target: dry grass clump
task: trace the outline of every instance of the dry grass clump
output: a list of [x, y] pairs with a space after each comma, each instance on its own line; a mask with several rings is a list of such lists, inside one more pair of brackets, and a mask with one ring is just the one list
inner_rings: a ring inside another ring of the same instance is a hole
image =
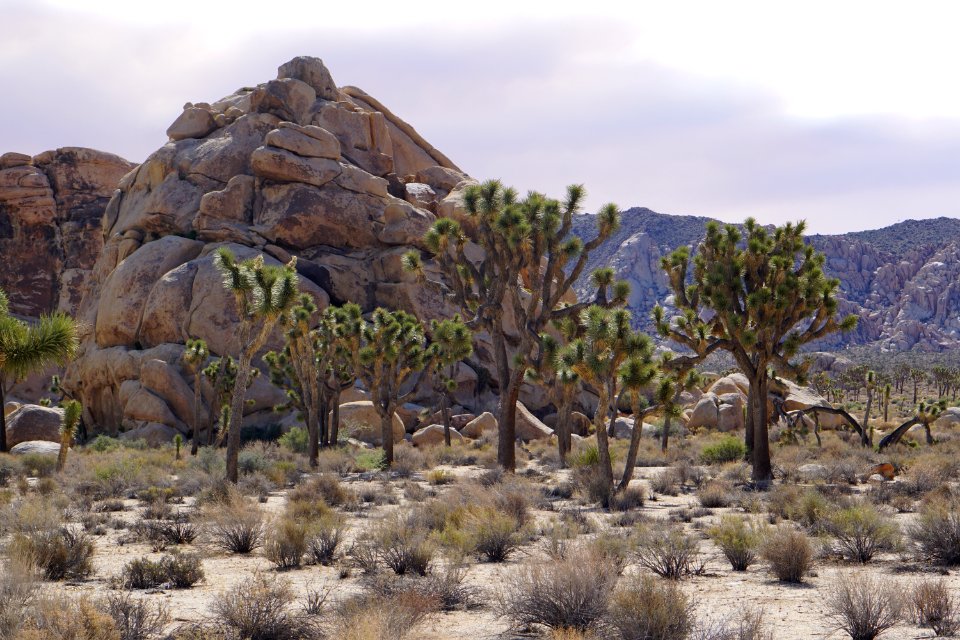
[[227, 638], [241, 638], [245, 640], [310, 640], [320, 637], [316, 622], [312, 617], [293, 607], [295, 599], [294, 591], [288, 582], [257, 573], [234, 588], [219, 595], [212, 605], [213, 626], [218, 627]]
[[686, 534], [680, 526], [669, 525], [661, 528], [649, 528], [640, 532], [635, 543], [634, 552], [639, 564], [662, 577], [676, 580], [692, 573], [698, 572], [701, 568], [699, 561], [699, 544], [695, 537]]
[[703, 623], [691, 634], [690, 640], [775, 640], [774, 633], [767, 628], [762, 610], [756, 610], [744, 609], [734, 615], [720, 621]]
[[610, 596], [617, 579], [616, 572], [596, 556], [577, 552], [564, 560], [523, 565], [507, 579], [498, 599], [500, 613], [520, 626], [542, 625], [552, 629], [572, 629], [583, 633], [600, 625], [607, 611]]
[[167, 520], [142, 520], [134, 526], [134, 530], [145, 539], [152, 544], [155, 550], [162, 550], [169, 545], [180, 545], [193, 543], [201, 534], [202, 528], [199, 524], [193, 521], [188, 513], [182, 511], [173, 514]]
[[917, 555], [926, 560], [945, 566], [955, 566], [960, 564], [960, 510], [956, 501], [942, 501], [934, 500], [925, 505], [921, 510], [914, 524], [907, 528], [907, 534], [915, 544]]
[[239, 495], [232, 494], [222, 502], [212, 504], [204, 509], [206, 524], [205, 528], [211, 543], [222, 550], [230, 553], [247, 554], [259, 547], [263, 542], [265, 531], [263, 512], [256, 505]]
[[167, 608], [162, 604], [151, 604], [126, 592], [108, 594], [105, 603], [106, 611], [113, 620], [119, 635], [120, 640], [148, 640], [159, 636], [170, 621], [170, 616]]
[[779, 526], [767, 535], [765, 540], [760, 549], [762, 558], [766, 561], [771, 572], [782, 582], [800, 583], [813, 566], [814, 552], [808, 536], [795, 528], [786, 526]]
[[516, 519], [491, 507], [482, 507], [477, 509], [469, 511], [465, 518], [463, 530], [466, 535], [467, 547], [480, 558], [488, 562], [504, 562], [524, 542]]
[[200, 555], [190, 554], [173, 553], [156, 560], [152, 560], [146, 557], [135, 559], [126, 564], [117, 580], [120, 586], [127, 589], [145, 589], [158, 587], [165, 584], [171, 588], [180, 589], [190, 588], [205, 578]]
[[68, 579], [84, 579], [93, 572], [92, 557], [94, 553], [94, 542], [84, 531], [77, 531], [67, 525], [61, 527], [15, 534], [8, 548], [8, 556], [36, 568], [45, 579], [57, 581]]
[[693, 613], [694, 605], [693, 601], [683, 593], [675, 583], [660, 581], [648, 575], [632, 577], [617, 587], [610, 601], [608, 617], [610, 624], [617, 632], [620, 640], [686, 640], [693, 629], [694, 623]]
[[915, 585], [912, 591], [910, 601], [915, 621], [919, 626], [932, 629], [937, 636], [952, 637], [960, 630], [960, 616], [957, 604], [944, 580], [926, 580]]
[[668, 468], [659, 472], [650, 479], [650, 488], [654, 493], [666, 496], [675, 496], [679, 494], [680, 488], [680, 482], [676, 470], [672, 468]]
[[451, 484], [457, 482], [457, 476], [449, 470], [443, 469], [431, 469], [426, 475], [427, 482], [432, 486], [439, 486]]
[[310, 526], [309, 522], [287, 516], [279, 519], [266, 534], [264, 544], [264, 555], [280, 569], [293, 569], [301, 566], [303, 558], [307, 551]]
[[451, 564], [424, 577], [399, 576], [391, 574], [381, 574], [371, 577], [365, 581], [365, 588], [371, 593], [387, 601], [401, 598], [409, 594], [414, 594], [436, 603], [436, 607], [444, 611], [475, 608], [481, 604], [478, 589], [463, 583], [468, 569], [460, 564]]
[[331, 514], [316, 520], [312, 523], [307, 541], [308, 553], [315, 563], [326, 566], [331, 565], [337, 560], [339, 551], [348, 528], [343, 517], [336, 514]]
[[869, 502], [835, 510], [826, 520], [825, 530], [834, 537], [838, 552], [846, 559], [862, 563], [868, 563], [877, 552], [893, 549], [899, 540], [899, 528], [893, 520], [882, 514]]
[[844, 632], [853, 640], [874, 640], [896, 625], [902, 618], [902, 603], [897, 586], [887, 581], [878, 581], [862, 574], [855, 574], [851, 576], [840, 575], [837, 583], [830, 591], [826, 599], [829, 618], [834, 621], [837, 630]]
[[622, 491], [616, 492], [609, 496], [608, 506], [611, 511], [618, 512], [625, 512], [643, 507], [645, 503], [646, 493], [642, 486], [631, 486]]
[[727, 507], [736, 502], [737, 498], [736, 492], [734, 488], [730, 483], [720, 480], [715, 480], [707, 483], [702, 486], [697, 493], [698, 500], [703, 507], [708, 508], [722, 508]]
[[734, 515], [727, 515], [722, 518], [718, 524], [707, 530], [708, 534], [730, 563], [733, 571], [746, 571], [749, 566], [755, 562], [760, 547], [763, 541], [764, 530], [757, 525], [754, 521]]
[[426, 575], [429, 571], [437, 548], [429, 536], [429, 530], [419, 526], [414, 522], [398, 514], [382, 520], [371, 528], [366, 537], [358, 540], [358, 544], [369, 544], [381, 562], [399, 575], [411, 574]]
[[88, 597], [84, 596], [77, 599], [45, 598], [34, 603], [15, 636], [15, 640], [123, 640], [114, 620], [101, 604]]
[[0, 566], [0, 638], [12, 638], [26, 616], [26, 611], [34, 596], [36, 587], [35, 578], [29, 566], [24, 563], [11, 559]]
[[313, 504], [320, 503], [333, 507], [348, 506], [357, 503], [357, 497], [354, 492], [343, 487], [336, 475], [329, 473], [322, 473], [298, 485], [287, 493], [288, 504], [295, 503]]
[[411, 591], [405, 591], [382, 598], [373, 592], [369, 591], [343, 601], [337, 608], [326, 635], [331, 640], [402, 640], [411, 636], [416, 637], [416, 627], [438, 609], [438, 602], [435, 597]]

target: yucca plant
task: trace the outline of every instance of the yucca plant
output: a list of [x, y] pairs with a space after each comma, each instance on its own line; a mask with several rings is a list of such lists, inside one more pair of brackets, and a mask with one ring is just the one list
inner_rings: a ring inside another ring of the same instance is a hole
[[227, 479], [234, 484], [238, 481], [238, 458], [240, 447], [243, 410], [253, 357], [264, 345], [283, 314], [289, 311], [296, 302], [298, 291], [298, 280], [295, 256], [288, 264], [281, 266], [266, 265], [262, 255], [250, 260], [239, 262], [228, 248], [222, 247], [214, 253], [214, 264], [224, 277], [224, 286], [233, 294], [240, 321], [237, 331], [238, 351], [237, 372], [232, 394], [227, 439], [226, 470]]
[[63, 365], [73, 358], [78, 346], [77, 327], [73, 319], [63, 313], [41, 316], [34, 325], [22, 321], [10, 314], [8, 297], [0, 288], [0, 452], [7, 452], [6, 425], [4, 413], [5, 395], [9, 387], [31, 373], [53, 364]]
[[183, 361], [187, 368], [194, 375], [193, 430], [191, 449], [191, 455], [197, 455], [202, 429], [201, 408], [201, 382], [205, 363], [209, 356], [209, 351], [204, 339], [189, 339], [186, 344], [186, 349], [183, 354]]
[[74, 440], [77, 428], [80, 422], [82, 415], [82, 406], [80, 402], [76, 400], [68, 400], [62, 404], [64, 412], [60, 432], [60, 449], [57, 460], [56, 470], [59, 474], [64, 468], [66, 463], [68, 450]]
[[866, 391], [866, 402], [862, 427], [868, 434], [869, 443], [872, 447], [873, 441], [873, 428], [869, 423], [874, 391], [876, 387], [876, 373], [871, 370], [866, 373], [864, 381], [864, 387]]

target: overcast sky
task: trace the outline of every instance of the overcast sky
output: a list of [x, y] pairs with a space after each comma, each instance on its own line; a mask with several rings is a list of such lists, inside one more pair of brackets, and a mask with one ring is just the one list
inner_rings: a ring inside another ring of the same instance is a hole
[[239, 88], [272, 79], [281, 63], [298, 54], [322, 57], [339, 85], [356, 85], [376, 97], [476, 178], [498, 177], [524, 191], [533, 189], [559, 195], [568, 182], [586, 183], [591, 209], [607, 201], [669, 213], [707, 215], [735, 222], [750, 214], [767, 223], [805, 218], [813, 231], [826, 233], [880, 227], [903, 219], [960, 215], [960, 84], [958, 80], [960, 3], [912, 1], [696, 2], [488, 2], [472, 4], [427, 0], [391, 3], [307, 0], [245, 2], [92, 0], [0, 0], [0, 151], [36, 152], [67, 145], [91, 146], [140, 161], [165, 142], [164, 132], [187, 101], [212, 101]]

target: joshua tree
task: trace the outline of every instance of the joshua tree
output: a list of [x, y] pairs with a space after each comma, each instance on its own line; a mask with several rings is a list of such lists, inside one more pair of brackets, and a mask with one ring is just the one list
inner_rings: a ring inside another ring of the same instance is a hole
[[949, 393], [955, 373], [951, 368], [941, 365], [937, 365], [931, 368], [931, 376], [937, 388], [938, 399], [942, 398]]
[[443, 420], [445, 446], [451, 446], [451, 424], [450, 416], [451, 396], [457, 385], [454, 375], [457, 364], [469, 357], [473, 353], [472, 342], [472, 332], [461, 320], [458, 314], [453, 319], [431, 322], [431, 343], [435, 347], [436, 367], [434, 374], [434, 390], [440, 395]]
[[911, 368], [909, 372], [909, 378], [913, 384], [913, 404], [916, 405], [918, 400], [918, 395], [919, 385], [927, 381], [928, 377], [926, 372], [922, 369], [918, 368]]
[[324, 348], [323, 364], [320, 368], [322, 382], [321, 391], [321, 416], [325, 419], [321, 420], [321, 443], [331, 446], [337, 444], [339, 433], [339, 409], [341, 393], [354, 385], [356, 378], [353, 364], [353, 356], [342, 338], [346, 327], [350, 324], [349, 313], [341, 308], [331, 307], [322, 314], [320, 323], [316, 330], [319, 339]]
[[298, 288], [298, 277], [295, 269], [296, 257], [284, 266], [270, 266], [265, 264], [262, 256], [241, 262], [225, 247], [220, 247], [214, 255], [214, 264], [224, 277], [224, 286], [233, 293], [240, 321], [237, 331], [238, 353], [237, 372], [231, 402], [227, 440], [226, 473], [228, 481], [234, 483], [238, 481], [238, 458], [241, 442], [240, 433], [243, 417], [243, 410], [253, 357], [263, 347], [281, 316], [296, 303]]
[[183, 355], [183, 360], [187, 368], [194, 376], [193, 431], [191, 449], [191, 455], [197, 455], [202, 430], [201, 417], [201, 399], [203, 368], [209, 356], [209, 351], [204, 340], [200, 339], [189, 339], [186, 345], [186, 349]]
[[[701, 384], [701, 377], [693, 367], [692, 362], [686, 358], [679, 358], [669, 353], [662, 355], [660, 363], [661, 379], [657, 392], [658, 402], [663, 407], [664, 420], [663, 429], [661, 435], [661, 452], [668, 451], [669, 437], [672, 420], [680, 415], [680, 400], [682, 392], [692, 390]], [[673, 392], [666, 393], [668, 389]]]
[[580, 376], [575, 370], [576, 354], [569, 349], [564, 348], [564, 344], [573, 340], [581, 330], [577, 318], [567, 318], [553, 323], [563, 340], [549, 333], [542, 333], [540, 337], [541, 348], [543, 352], [542, 363], [539, 369], [529, 368], [526, 373], [532, 382], [546, 385], [551, 389], [554, 402], [557, 408], [557, 418], [555, 431], [558, 443], [558, 452], [561, 464], [565, 466], [567, 456], [571, 450], [572, 438], [571, 421], [575, 396], [580, 387]]
[[929, 446], [934, 443], [931, 430], [931, 424], [937, 420], [946, 408], [946, 400], [941, 400], [938, 402], [922, 402], [917, 406], [917, 410], [915, 415], [881, 440], [877, 449], [882, 450], [891, 445], [898, 443], [902, 438], [913, 426], [921, 425], [925, 428], [926, 441]]
[[[575, 316], [589, 305], [613, 306], [624, 302], [629, 289], [626, 283], [614, 283], [612, 269], [600, 270], [593, 281], [597, 290], [593, 299], [567, 305], [573, 284], [585, 269], [590, 254], [619, 227], [619, 212], [614, 204], [605, 205], [597, 216], [597, 236], [585, 244], [572, 233], [573, 215], [579, 210], [585, 191], [581, 185], [569, 186], [563, 203], [533, 192], [520, 202], [515, 191], [493, 180], [465, 189], [463, 200], [468, 218], [467, 232], [452, 218], [439, 218], [425, 237], [425, 243], [446, 276], [446, 284], [437, 282], [461, 309], [469, 327], [475, 330], [486, 330], [491, 336], [500, 392], [498, 412], [498, 462], [505, 470], [515, 470], [515, 418], [520, 389], [528, 367], [540, 368], [545, 354], [538, 338], [552, 321]], [[420, 255], [412, 251], [405, 256], [405, 267], [424, 277]], [[478, 244], [483, 251], [479, 258], [468, 252], [468, 239]]]
[[898, 393], [903, 393], [905, 383], [910, 377], [912, 368], [907, 364], [901, 363], [896, 365], [892, 374], [894, 385]]
[[77, 329], [73, 319], [62, 313], [43, 316], [34, 324], [28, 324], [10, 314], [7, 296], [0, 288], [0, 452], [7, 452], [6, 423], [3, 409], [8, 388], [31, 373], [53, 364], [66, 364], [75, 354], [77, 347]]
[[[230, 395], [235, 383], [237, 370], [236, 363], [233, 358], [227, 355], [211, 362], [201, 373], [210, 383], [212, 394], [208, 415], [206, 429], [205, 445], [209, 446], [213, 444], [214, 438], [214, 426], [219, 418], [221, 427], [220, 435], [224, 435], [229, 416]], [[252, 368], [251, 374], [256, 375], [260, 370]]]
[[183, 442], [183, 438], [181, 434], [177, 434], [174, 436], [175, 454], [175, 460], [179, 461], [181, 458], [181, 449]]
[[[630, 383], [635, 402], [639, 402], [639, 389], [654, 377], [655, 369], [652, 365], [652, 341], [645, 334], [634, 332], [631, 328], [631, 313], [624, 309], [609, 310], [599, 306], [591, 306], [581, 312], [580, 321], [583, 331], [583, 337], [574, 340], [568, 347], [574, 363], [572, 367], [581, 378], [597, 390], [599, 398], [594, 417], [600, 471], [606, 487], [613, 489], [613, 473], [608, 440], [607, 426], [608, 417], [611, 424], [617, 418], [613, 404], [624, 382]], [[639, 403], [634, 405], [638, 407], [634, 426], [633, 439], [638, 438], [642, 425], [642, 414], [639, 409]]]
[[825, 278], [823, 271], [824, 256], [803, 242], [804, 223], [787, 224], [771, 232], [751, 219], [747, 219], [743, 234], [736, 226], [711, 223], [694, 259], [690, 274], [690, 248], [682, 247], [663, 260], [680, 316], [667, 320], [662, 309], [655, 311], [658, 331], [694, 352], [694, 358], [701, 359], [716, 349], [729, 351], [750, 382], [747, 412], [745, 441], [752, 464], [752, 479], [762, 487], [772, 482], [768, 430], [767, 394], [771, 366], [783, 373], [802, 375], [802, 369], [789, 363], [801, 346], [839, 330], [850, 330], [856, 325], [856, 317], [850, 316], [840, 321], [836, 318], [838, 280]]
[[56, 469], [58, 473], [63, 471], [66, 463], [68, 451], [74, 440], [78, 426], [80, 422], [82, 414], [82, 406], [80, 402], [75, 400], [68, 400], [62, 405], [64, 413], [60, 430], [60, 450], [57, 458]]
[[378, 307], [373, 313], [369, 323], [363, 320], [359, 305], [349, 303], [343, 307], [345, 314], [344, 340], [353, 358], [356, 375], [362, 380], [370, 391], [373, 404], [381, 420], [381, 434], [386, 466], [393, 463], [393, 418], [396, 410], [413, 390], [403, 393], [402, 388], [415, 373], [422, 371], [429, 373], [435, 359], [435, 348], [427, 348], [422, 324], [412, 315], [401, 310], [393, 311]]
[[866, 390], [866, 402], [863, 423], [863, 429], [869, 433], [869, 442], [872, 446], [873, 440], [873, 427], [869, 425], [870, 415], [873, 397], [876, 384], [876, 373], [871, 370], [866, 372], [864, 382], [864, 386]]
[[884, 423], [888, 422], [888, 412], [891, 395], [891, 384], [887, 383], [884, 387], [883, 392], [883, 409]]

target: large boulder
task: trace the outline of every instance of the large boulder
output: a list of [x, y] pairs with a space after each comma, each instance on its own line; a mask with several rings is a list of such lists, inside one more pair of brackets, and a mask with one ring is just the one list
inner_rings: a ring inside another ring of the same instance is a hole
[[62, 409], [27, 404], [21, 406], [6, 418], [7, 429], [6, 430], [7, 446], [11, 447], [22, 442], [31, 441], [42, 441], [59, 442], [63, 413]]
[[[442, 444], [445, 442], [444, 429], [443, 425], [433, 424], [418, 430], [412, 434], [411, 441], [416, 447]], [[464, 436], [459, 432], [451, 428], [451, 442], [463, 442]]]
[[702, 395], [696, 403], [688, 420], [687, 425], [687, 429], [694, 430], [702, 428], [708, 429], [712, 429], [716, 428], [719, 418], [719, 413], [718, 400], [716, 394], [708, 392]]
[[48, 441], [36, 441], [32, 440], [19, 443], [11, 448], [9, 452], [13, 455], [17, 456], [26, 455], [45, 455], [55, 457], [59, 456], [61, 447], [60, 443]]
[[[339, 406], [340, 420], [340, 432], [345, 434], [349, 437], [377, 446], [382, 446], [381, 427], [381, 421], [380, 417], [371, 401], [356, 401], [343, 404]], [[405, 429], [404, 424], [398, 415], [394, 413], [392, 423], [394, 443], [404, 440]]]
[[736, 404], [719, 404], [718, 411], [717, 430], [724, 432], [728, 432], [740, 430], [744, 428], [744, 417], [743, 406]]
[[124, 440], [130, 441], [143, 440], [150, 446], [160, 446], [172, 442], [179, 432], [175, 429], [164, 424], [153, 422], [149, 422], [130, 430], [122, 433], [118, 436]]
[[934, 427], [944, 429], [960, 426], [960, 407], [949, 407], [941, 413], [937, 420], [933, 424]]
[[460, 429], [460, 433], [464, 436], [471, 438], [478, 438], [487, 432], [495, 435], [498, 425], [496, 418], [489, 412], [483, 412], [483, 413], [467, 423]]
[[518, 401], [516, 407], [516, 412], [515, 433], [516, 437], [526, 442], [535, 440], [548, 439], [553, 433], [553, 431], [532, 414], [522, 403]]
[[708, 387], [708, 391], [717, 395], [721, 395], [729, 393], [739, 393], [745, 396], [749, 393], [749, 381], [744, 374], [737, 372], [720, 378]]

